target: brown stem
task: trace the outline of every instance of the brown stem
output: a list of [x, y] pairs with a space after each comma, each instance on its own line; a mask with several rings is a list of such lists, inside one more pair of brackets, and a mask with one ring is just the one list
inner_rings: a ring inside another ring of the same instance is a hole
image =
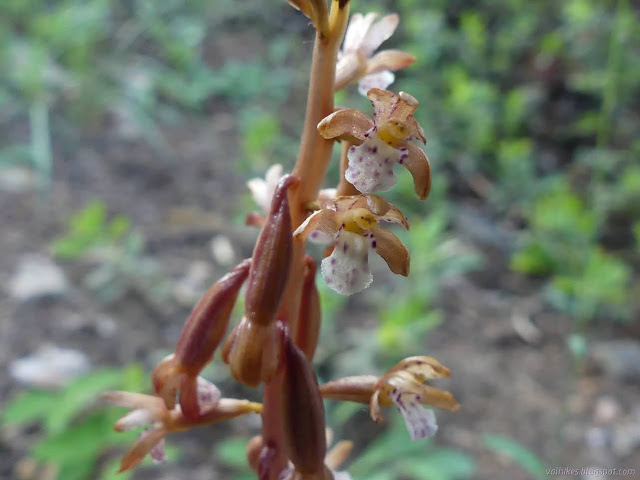
[[344, 140], [342, 142], [342, 146], [340, 164], [340, 179], [339, 184], [337, 188], [337, 196], [344, 196], [357, 195], [361, 193], [350, 183], [346, 180], [345, 176], [345, 172], [348, 166], [348, 156], [347, 158], [348, 151], [351, 145], [348, 141]]
[[[328, 20], [328, 31], [317, 32], [314, 47], [306, 112], [299, 152], [293, 174], [300, 178], [300, 183], [292, 188], [289, 195], [293, 230], [300, 225], [308, 214], [305, 205], [316, 199], [324, 181], [332, 153], [333, 141], [322, 138], [317, 131], [317, 124], [324, 118], [333, 112], [334, 83], [337, 54], [347, 23], [349, 7], [348, 0], [333, 0], [330, 16]], [[274, 449], [274, 456], [270, 463], [267, 480], [278, 480], [278, 475], [288, 462], [284, 451], [282, 425], [280, 415], [281, 393], [281, 374], [263, 388], [263, 423], [262, 434], [265, 444]], [[287, 286], [278, 317], [294, 330], [299, 308], [304, 275], [304, 241], [294, 239], [293, 254]]]

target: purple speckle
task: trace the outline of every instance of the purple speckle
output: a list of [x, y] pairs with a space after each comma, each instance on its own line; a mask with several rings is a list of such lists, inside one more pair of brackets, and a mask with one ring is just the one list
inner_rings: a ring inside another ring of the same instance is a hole
[[374, 239], [372, 243], [372, 245], [371, 243], [373, 249], [377, 248], [377, 243]]
[[348, 244], [345, 242], [343, 245], [343, 252], [347, 252], [348, 248]]

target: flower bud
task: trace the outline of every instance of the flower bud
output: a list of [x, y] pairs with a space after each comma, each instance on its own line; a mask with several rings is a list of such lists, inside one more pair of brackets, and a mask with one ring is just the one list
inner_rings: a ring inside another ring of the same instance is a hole
[[324, 406], [315, 374], [304, 354], [293, 342], [290, 338], [286, 336], [284, 351], [284, 363], [285, 367], [282, 394], [282, 411], [284, 442], [285, 449], [297, 472], [310, 478], [323, 478], [325, 470], [324, 461], [326, 449]]
[[246, 259], [212, 286], [194, 308], [186, 322], [176, 348], [176, 353], [165, 358], [155, 369], [152, 376], [155, 391], [163, 399], [168, 409], [174, 408], [176, 393], [180, 391], [180, 405], [185, 416], [192, 419], [199, 418], [200, 412], [198, 393], [199, 395], [198, 375], [205, 365], [209, 363], [228, 326], [229, 318], [241, 287], [248, 275], [251, 261]]
[[321, 306], [319, 294], [315, 282], [315, 277], [317, 266], [313, 258], [308, 255], [305, 258], [305, 270], [299, 314], [294, 335], [295, 343], [305, 354], [308, 360], [312, 361], [317, 346], [321, 323]]
[[183, 368], [192, 374], [198, 374], [212, 358], [214, 353], [227, 329], [230, 316], [241, 287], [248, 275], [251, 263], [251, 259], [246, 259], [212, 286], [194, 308], [184, 326], [176, 348], [176, 357], [180, 362]]
[[267, 325], [273, 322], [279, 308], [286, 285], [292, 256], [292, 235], [291, 220], [287, 195], [288, 188], [297, 181], [297, 177], [286, 176], [281, 179], [273, 195], [270, 212], [256, 243], [253, 256], [245, 299], [245, 316], [253, 322], [263, 325]]
[[232, 375], [238, 381], [252, 387], [256, 387], [261, 381], [269, 382], [276, 373], [280, 362], [282, 343], [282, 323], [278, 321], [267, 325], [263, 325], [244, 317], [234, 329], [228, 338], [223, 348], [223, 360], [230, 365]]
[[246, 455], [248, 464], [253, 471], [256, 472], [258, 471], [260, 459], [260, 455], [264, 446], [263, 439], [261, 435], [257, 435], [250, 439], [246, 446]]

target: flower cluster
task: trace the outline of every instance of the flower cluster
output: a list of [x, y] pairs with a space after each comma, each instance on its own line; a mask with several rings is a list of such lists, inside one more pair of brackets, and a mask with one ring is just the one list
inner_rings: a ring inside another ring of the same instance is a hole
[[[104, 395], [107, 401], [131, 410], [113, 426], [118, 432], [149, 425], [121, 460], [121, 472], [134, 467], [147, 455], [158, 461], [164, 460], [163, 443], [167, 434], [252, 413], [262, 413], [262, 431], [247, 444], [247, 461], [261, 480], [349, 480], [348, 472], [338, 471], [353, 445], [343, 440], [329, 451], [323, 399], [351, 401], [368, 404], [373, 421], [382, 422], [382, 408], [395, 406], [404, 419], [412, 441], [437, 433], [435, 414], [423, 404], [454, 411], [459, 407], [452, 394], [428, 385], [424, 382], [450, 376], [450, 371], [432, 357], [408, 357], [379, 377], [371, 375], [349, 377], [319, 385], [312, 367], [322, 323], [321, 301], [316, 284], [317, 269], [331, 289], [347, 296], [370, 286], [373, 278], [368, 262], [371, 251], [382, 257], [393, 274], [408, 276], [411, 256], [402, 241], [384, 225], [408, 229], [410, 223], [401, 211], [376, 193], [388, 191], [396, 184], [394, 164], [401, 164], [412, 174], [417, 198], [427, 199], [432, 178], [426, 154], [413, 142], [426, 142], [425, 134], [414, 116], [419, 102], [409, 94], [387, 91], [395, 76], [392, 72], [412, 64], [414, 57], [398, 50], [375, 51], [397, 29], [398, 15], [354, 14], [349, 22], [349, 0], [315, 0], [290, 0], [291, 4], [309, 18], [316, 31], [307, 110], [296, 167], [287, 175], [281, 165], [271, 166], [264, 179], [251, 179], [248, 186], [260, 211], [248, 215], [246, 223], [260, 228], [253, 254], [212, 285], [188, 316], [174, 351], [156, 366], [151, 377], [155, 396], [113, 391]], [[221, 345], [221, 359], [228, 364], [232, 377], [250, 387], [263, 386], [262, 404], [247, 400], [223, 398], [219, 390], [200, 376]], [[373, 118], [355, 109], [334, 107], [334, 91], [356, 83], [373, 104]], [[335, 142], [341, 142], [340, 184], [334, 189], [321, 189]], [[235, 326], [230, 327], [232, 313], [244, 284], [244, 314]], [[328, 244], [321, 261], [305, 253], [307, 242]]]

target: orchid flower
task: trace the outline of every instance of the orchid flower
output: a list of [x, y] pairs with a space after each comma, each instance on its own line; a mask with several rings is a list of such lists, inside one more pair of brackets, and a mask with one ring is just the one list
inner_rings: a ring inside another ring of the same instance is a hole
[[338, 54], [338, 59], [336, 69], [336, 90], [339, 90], [350, 84], [358, 82], [360, 92], [364, 97], [371, 88], [377, 88], [386, 89], [396, 78], [392, 71], [408, 67], [415, 61], [414, 55], [398, 50], [384, 50], [374, 54], [378, 47], [392, 35], [398, 26], [399, 18], [397, 14], [388, 15], [378, 20], [378, 14], [372, 13], [364, 15], [357, 13], [352, 15], [346, 32], [342, 50]]
[[196, 426], [210, 424], [229, 419], [249, 413], [261, 413], [262, 405], [245, 400], [227, 399], [221, 399], [219, 391], [216, 386], [198, 376], [198, 402], [202, 409], [202, 415], [197, 421], [191, 420], [184, 416], [179, 405], [172, 409], [168, 409], [163, 399], [156, 396], [120, 391], [106, 392], [102, 397], [109, 403], [132, 410], [119, 419], [114, 425], [114, 429], [118, 432], [124, 432], [143, 426], [149, 426], [141, 434], [137, 441], [132, 445], [121, 461], [119, 472], [130, 470], [140, 463], [148, 453], [155, 462], [161, 462], [165, 460], [164, 445], [164, 438], [171, 432], [184, 431]]
[[321, 272], [326, 283], [337, 292], [346, 295], [356, 293], [368, 287], [372, 281], [372, 275], [369, 269], [368, 260], [369, 251], [373, 250], [385, 260], [393, 273], [407, 276], [409, 271], [409, 252], [397, 236], [379, 226], [378, 222], [387, 222], [399, 224], [408, 229], [408, 222], [402, 213], [383, 199], [374, 195], [360, 196], [362, 195], [341, 197], [332, 201], [325, 202], [323, 207], [305, 220], [294, 233], [294, 237], [310, 240], [319, 243], [333, 243], [333, 249], [330, 255], [322, 261]]
[[390, 190], [397, 182], [393, 169], [396, 162], [406, 167], [413, 176], [416, 194], [421, 199], [425, 199], [428, 195], [431, 183], [431, 176], [429, 162], [423, 151], [411, 142], [416, 139], [426, 144], [424, 132], [414, 117], [414, 113], [420, 103], [412, 96], [403, 92], [399, 94], [373, 88], [367, 93], [374, 109], [374, 117], [373, 121], [364, 114], [354, 109], [346, 109], [338, 110], [321, 121], [318, 125], [318, 131], [326, 139], [345, 140], [352, 144], [348, 152], [349, 164], [344, 177], [362, 193], [370, 193]]
[[438, 429], [434, 412], [423, 407], [425, 404], [455, 412], [460, 406], [450, 392], [438, 389], [424, 383], [427, 380], [449, 377], [452, 372], [432, 357], [418, 356], [404, 359], [380, 378], [369, 375], [345, 378], [330, 382], [320, 387], [323, 397], [369, 404], [371, 418], [377, 422], [383, 421], [381, 407], [394, 405], [402, 415], [412, 440], [417, 440], [434, 435]]

